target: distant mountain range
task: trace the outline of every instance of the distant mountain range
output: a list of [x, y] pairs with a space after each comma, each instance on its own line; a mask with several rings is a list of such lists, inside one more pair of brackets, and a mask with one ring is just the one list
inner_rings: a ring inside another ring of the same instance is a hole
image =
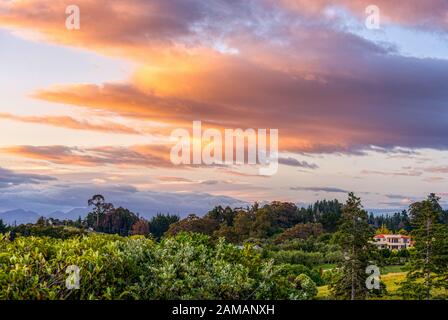
[[21, 209], [10, 210], [0, 213], [0, 219], [6, 224], [12, 225], [16, 224], [17, 225], [29, 223], [35, 223], [41, 216], [62, 220], [75, 220], [79, 218], [79, 217], [84, 218], [90, 210], [87, 208], [75, 208], [67, 212], [57, 211], [51, 213], [47, 215], [42, 215], [37, 213], [33, 211], [29, 211]]
[[49, 218], [53, 218], [61, 220], [77, 220], [79, 217], [83, 218], [87, 215], [90, 210], [89, 208], [75, 208], [67, 212], [57, 211], [56, 211], [48, 215]]
[[22, 209], [15, 209], [17, 210], [12, 210], [0, 213], [0, 219], [6, 224], [12, 225], [16, 224], [18, 225], [28, 223], [33, 223], [37, 221], [40, 216], [40, 215], [35, 212], [31, 211], [27, 211]]

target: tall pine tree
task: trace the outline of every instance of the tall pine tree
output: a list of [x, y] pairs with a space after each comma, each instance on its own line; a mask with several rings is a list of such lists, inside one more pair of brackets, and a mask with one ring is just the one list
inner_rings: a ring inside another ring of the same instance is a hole
[[366, 298], [369, 290], [366, 285], [366, 279], [370, 275], [366, 273], [366, 269], [372, 262], [373, 252], [374, 248], [370, 242], [372, 240], [373, 232], [368, 223], [368, 214], [362, 207], [360, 198], [356, 197], [353, 193], [350, 193], [346, 204], [343, 206], [339, 229], [337, 236], [337, 241], [341, 247], [344, 254], [344, 259], [339, 265], [339, 274], [330, 286], [333, 295], [338, 299], [346, 299], [357, 300]]
[[411, 222], [414, 228], [411, 234], [414, 245], [408, 267], [409, 271], [407, 274], [406, 280], [402, 283], [399, 291], [404, 299], [424, 299], [428, 300], [432, 298], [434, 294], [434, 289], [439, 288], [448, 288], [448, 233], [447, 226], [441, 223], [441, 219], [443, 211], [439, 203], [440, 198], [434, 194], [430, 194], [426, 200], [420, 202], [416, 202], [410, 205], [410, 212]]

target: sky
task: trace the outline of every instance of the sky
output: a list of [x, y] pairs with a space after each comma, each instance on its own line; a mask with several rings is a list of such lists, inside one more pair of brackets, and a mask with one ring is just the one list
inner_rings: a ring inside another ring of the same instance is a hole
[[[236, 206], [276, 200], [307, 204], [323, 198], [344, 201], [351, 190], [361, 197], [366, 208], [401, 209], [433, 192], [440, 196], [444, 205], [448, 205], [448, 2], [444, 0], [410, 0], [399, 2], [387, 0], [126, 0], [0, 0], [0, 169], [0, 211], [20, 208], [45, 214], [85, 206], [90, 195], [101, 193], [110, 201], [148, 215], [167, 211], [179, 214], [202, 213], [218, 204]], [[261, 176], [256, 165], [175, 165], [170, 160], [171, 132], [176, 129], [191, 129], [193, 121], [201, 121], [204, 128], [225, 129], [279, 129], [279, 168], [275, 175]], [[66, 27], [66, 7], [75, 4], [80, 10], [80, 29], [71, 30]], [[371, 13], [365, 9], [374, 4], [379, 10], [379, 28], [369, 28], [366, 21]]]

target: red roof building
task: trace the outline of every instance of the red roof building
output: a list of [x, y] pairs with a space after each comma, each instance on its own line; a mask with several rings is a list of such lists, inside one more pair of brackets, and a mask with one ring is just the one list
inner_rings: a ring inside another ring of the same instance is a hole
[[373, 243], [377, 246], [378, 249], [383, 249], [396, 250], [407, 249], [413, 246], [412, 242], [411, 237], [403, 235], [397, 234], [378, 234], [380, 235], [376, 235], [372, 238], [374, 239]]

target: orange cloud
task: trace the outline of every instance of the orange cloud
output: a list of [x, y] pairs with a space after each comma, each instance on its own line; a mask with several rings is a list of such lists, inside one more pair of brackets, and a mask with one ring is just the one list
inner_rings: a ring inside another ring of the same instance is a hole
[[[129, 83], [106, 83], [102, 86], [92, 85], [59, 86], [38, 91], [34, 97], [48, 101], [119, 114], [125, 117], [156, 121], [172, 127], [190, 127], [193, 120], [202, 120], [205, 125], [220, 128], [274, 128], [280, 131], [280, 147], [281, 151], [358, 153], [374, 145], [389, 149], [394, 146], [448, 148], [445, 137], [448, 133], [446, 125], [438, 115], [444, 114], [442, 103], [448, 96], [448, 63], [442, 60], [418, 59], [401, 56], [391, 49], [374, 43], [341, 29], [335, 21], [327, 21], [323, 10], [333, 3], [345, 7], [358, 16], [358, 10], [363, 15], [367, 1], [284, 0], [282, 5], [270, 0], [257, 2], [243, 1], [212, 3], [194, 0], [153, 1], [133, 0], [126, 1], [80, 0], [77, 4], [81, 9], [81, 30], [69, 31], [64, 28], [65, 0], [22, 0], [2, 4], [4, 12], [0, 17], [0, 25], [17, 30], [38, 31], [50, 42], [84, 48], [133, 60], [140, 66]], [[442, 25], [441, 14], [447, 1], [431, 0], [424, 4], [417, 0], [392, 8], [392, 1], [377, 1], [384, 15], [395, 21], [414, 25], [431, 24], [435, 29]]]
[[149, 146], [117, 147], [107, 147], [85, 148], [62, 146], [17, 146], [4, 148], [0, 149], [0, 152], [7, 153], [17, 156], [24, 157], [31, 159], [46, 161], [57, 164], [93, 167], [107, 165], [116, 165], [124, 167], [167, 167], [172, 166], [169, 157], [169, 150], [168, 146], [153, 145]]
[[[199, 2], [177, 0], [171, 1], [159, 1], [129, 0], [125, 1], [95, 0], [77, 0], [76, 5], [80, 8], [81, 16], [81, 28], [75, 31], [66, 29], [65, 22], [67, 16], [65, 12], [66, 8], [70, 3], [64, 0], [20, 0], [0, 3], [0, 26], [23, 32], [27, 35], [45, 39], [47, 41], [64, 45], [92, 49], [105, 54], [128, 58], [142, 62], [147, 62], [150, 56], [152, 64], [177, 55], [178, 50], [183, 51], [183, 48], [176, 48], [174, 39], [179, 39], [178, 44], [187, 43], [188, 37], [192, 35], [191, 24], [203, 18]], [[168, 52], [159, 49], [170, 47]]]
[[6, 113], [0, 113], [0, 119], [3, 119], [31, 123], [41, 124], [64, 128], [79, 130], [90, 130], [94, 131], [115, 133], [126, 134], [142, 134], [142, 132], [132, 128], [116, 123], [108, 121], [104, 121], [99, 124], [94, 123], [84, 120], [78, 120], [74, 118], [67, 116], [22, 116], [14, 115]]
[[[20, 1], [8, 1], [0, 3], [0, 25], [12, 28], [36, 31], [42, 34], [50, 41], [62, 44], [84, 47], [97, 50], [104, 53], [136, 58], [147, 62], [150, 55], [152, 61], [155, 57], [162, 58], [182, 52], [195, 49], [205, 43], [210, 44], [216, 38], [227, 38], [228, 33], [240, 37], [249, 31], [256, 32], [247, 28], [247, 22], [257, 27], [264, 25], [277, 17], [303, 19], [315, 20], [324, 18], [329, 19], [325, 9], [339, 7], [348, 10], [353, 16], [365, 18], [365, 9], [368, 5], [375, 4], [380, 8], [382, 16], [387, 22], [432, 28], [437, 27], [447, 30], [448, 24], [447, 18], [448, 4], [445, 0], [407, 0], [398, 5], [391, 0], [377, 0], [373, 3], [369, 0], [261, 0], [254, 3], [239, 1], [211, 3], [198, 0], [174, 0], [170, 1], [158, 0], [129, 0], [125, 1], [107, 0], [77, 0], [75, 4], [81, 8], [81, 29], [74, 32], [65, 29], [65, 10], [68, 4], [66, 0], [22, 0]], [[160, 47], [171, 48], [166, 51], [159, 51]]]
[[[435, 123], [431, 114], [443, 112], [441, 105], [430, 101], [443, 100], [447, 97], [446, 82], [440, 82], [440, 87], [427, 87], [427, 79], [448, 79], [443, 70], [448, 70], [448, 63], [440, 61], [438, 71], [432, 69], [435, 61], [391, 56], [378, 51], [367, 43], [360, 42], [354, 37], [347, 37], [344, 42], [360, 45], [358, 49], [364, 55], [372, 55], [368, 63], [360, 63], [357, 77], [336, 75], [328, 77], [325, 82], [306, 79], [299, 73], [280, 71], [230, 58], [223, 64], [216, 63], [213, 69], [196, 74], [174, 73], [166, 76], [169, 80], [165, 80], [165, 73], [159, 74], [157, 79], [173, 83], [189, 84], [189, 90], [178, 89], [174, 85], [170, 93], [158, 88], [154, 80], [155, 90], [144, 89], [147, 83], [123, 84], [83, 85], [56, 87], [36, 92], [35, 97], [48, 101], [67, 104], [90, 109], [116, 113], [121, 116], [160, 122], [170, 127], [190, 127], [193, 120], [202, 120], [205, 126], [219, 128], [253, 128], [280, 129], [280, 150], [300, 152], [333, 152], [352, 153], [375, 146], [386, 148], [401, 146], [411, 148], [425, 146], [442, 147], [439, 141], [440, 133], [446, 130], [444, 123]], [[425, 135], [419, 135], [425, 123], [431, 123], [432, 130]], [[431, 111], [423, 116], [416, 105], [420, 105]], [[393, 64], [404, 66], [398, 72]], [[351, 67], [358, 62], [353, 58]]]

